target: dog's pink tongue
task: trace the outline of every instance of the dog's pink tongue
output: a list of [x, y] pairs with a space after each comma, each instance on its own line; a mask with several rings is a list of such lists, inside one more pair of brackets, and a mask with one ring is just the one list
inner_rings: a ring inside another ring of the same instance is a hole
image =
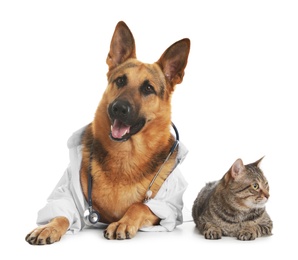
[[119, 139], [123, 137], [126, 133], [129, 133], [130, 127], [123, 123], [119, 120], [116, 119], [113, 124], [111, 130], [112, 136], [115, 138]]

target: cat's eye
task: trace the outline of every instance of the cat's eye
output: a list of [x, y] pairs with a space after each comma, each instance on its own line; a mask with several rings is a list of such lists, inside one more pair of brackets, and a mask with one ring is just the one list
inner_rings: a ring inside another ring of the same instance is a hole
[[257, 183], [253, 183], [255, 184], [252, 184], [252, 187], [255, 191], [256, 190], [260, 187], [259, 186]]

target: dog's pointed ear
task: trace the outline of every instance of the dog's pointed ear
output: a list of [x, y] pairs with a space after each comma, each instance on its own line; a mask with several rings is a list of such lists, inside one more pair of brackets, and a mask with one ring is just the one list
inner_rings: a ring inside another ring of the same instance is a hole
[[189, 52], [190, 50], [190, 40], [186, 38], [176, 42], [173, 44], [165, 51], [157, 62], [163, 71], [167, 79], [171, 84], [173, 86], [182, 82], [184, 74], [184, 70], [187, 64]]
[[109, 67], [109, 71], [125, 61], [130, 58], [136, 58], [136, 51], [134, 38], [130, 30], [126, 24], [122, 21], [121, 21], [116, 25], [115, 29], [110, 45], [110, 50], [107, 57], [106, 62]]

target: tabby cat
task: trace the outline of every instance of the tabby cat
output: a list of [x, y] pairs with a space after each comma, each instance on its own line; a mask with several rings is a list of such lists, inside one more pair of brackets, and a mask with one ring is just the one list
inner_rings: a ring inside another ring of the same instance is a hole
[[246, 165], [244, 165], [241, 159], [237, 159], [221, 180], [208, 183], [202, 188], [194, 202], [192, 209], [192, 213], [193, 219], [200, 233], [204, 235], [206, 239], [219, 239], [223, 236], [237, 237], [240, 240], [253, 240], [258, 237], [271, 235], [273, 224], [265, 209], [265, 205], [269, 197], [269, 185], [259, 165], [263, 157], [256, 162]]

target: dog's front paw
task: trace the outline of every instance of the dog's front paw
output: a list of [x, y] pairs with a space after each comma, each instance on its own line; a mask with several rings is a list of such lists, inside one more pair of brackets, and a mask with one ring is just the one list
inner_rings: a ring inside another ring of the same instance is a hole
[[33, 245], [42, 245], [51, 244], [55, 242], [58, 242], [61, 238], [66, 232], [69, 225], [69, 222], [67, 218], [63, 217], [57, 217], [47, 224], [36, 228], [26, 236], [25, 240], [30, 244]]
[[61, 236], [57, 230], [52, 227], [47, 227], [47, 225], [43, 226], [38, 227], [28, 234], [25, 239], [29, 244], [36, 245], [40, 245], [51, 244], [60, 240]]
[[133, 238], [136, 234], [138, 230], [136, 226], [125, 224], [127, 223], [113, 222], [115, 223], [111, 223], [104, 232], [104, 237], [107, 239], [114, 239], [121, 240]]

